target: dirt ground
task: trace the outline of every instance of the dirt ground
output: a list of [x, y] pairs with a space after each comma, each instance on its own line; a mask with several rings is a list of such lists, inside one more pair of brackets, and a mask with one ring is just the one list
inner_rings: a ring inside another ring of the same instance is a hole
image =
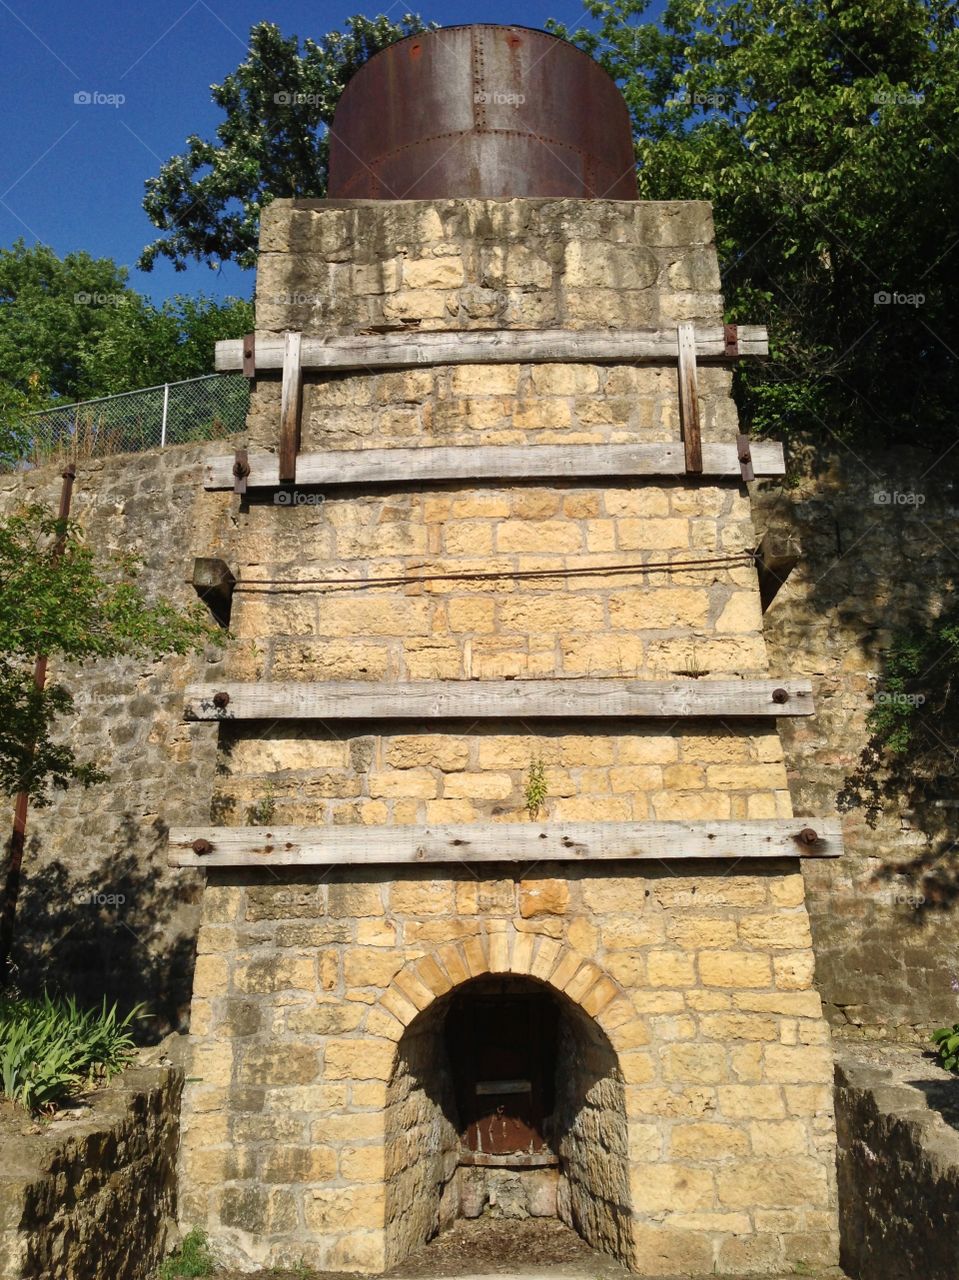
[[[385, 1275], [384, 1280], [438, 1280], [442, 1277], [456, 1278], [498, 1276], [569, 1278], [573, 1280], [628, 1280], [629, 1273], [615, 1261], [591, 1249], [579, 1236], [555, 1219], [532, 1219], [524, 1220], [483, 1218], [473, 1221], [460, 1221]], [[254, 1274], [265, 1280], [356, 1280], [345, 1275], [305, 1271], [265, 1271]], [[804, 1270], [779, 1280], [794, 1280], [799, 1273], [809, 1280], [843, 1280], [842, 1272], [832, 1271], [812, 1273]], [[251, 1280], [251, 1273], [217, 1272], [217, 1280]], [[696, 1280], [692, 1276], [676, 1280]]]

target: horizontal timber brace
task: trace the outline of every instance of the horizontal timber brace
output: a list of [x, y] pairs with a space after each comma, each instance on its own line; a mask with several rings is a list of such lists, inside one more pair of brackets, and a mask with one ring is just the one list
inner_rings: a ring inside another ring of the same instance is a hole
[[[625, 480], [635, 476], [682, 476], [686, 474], [685, 444], [678, 442], [618, 445], [460, 446], [345, 450], [298, 454], [295, 464], [295, 484], [324, 486], [378, 483], [412, 483], [441, 480], [464, 481], [546, 478], [584, 479], [594, 476]], [[703, 443], [701, 474], [705, 477], [741, 477], [741, 464], [736, 443]], [[249, 474], [245, 478], [246, 489], [275, 489], [281, 485], [278, 455], [265, 452], [248, 455]], [[779, 442], [760, 442], [751, 444], [752, 465], [756, 476], [780, 476], [785, 474], [784, 452]], [[205, 483], [206, 489], [234, 489], [234, 457], [225, 455], [208, 459]]]
[[394, 683], [365, 681], [230, 683], [187, 687], [185, 717], [192, 720], [304, 719], [402, 719], [538, 717], [627, 717], [660, 718], [797, 716], [813, 714], [812, 684], [805, 680], [707, 680], [651, 681], [620, 679], [576, 678], [512, 680], [427, 680]]
[[730, 859], [793, 857], [836, 857], [842, 852], [839, 820], [794, 818], [775, 820], [664, 822], [482, 823], [446, 826], [210, 827], [171, 828], [169, 862], [180, 867], [382, 865], [445, 863], [641, 860]]
[[[496, 329], [451, 331], [401, 332], [369, 335], [303, 336], [299, 355], [300, 367], [305, 370], [345, 371], [455, 364], [557, 362], [624, 363], [678, 361], [676, 328], [646, 328], [629, 330]], [[768, 357], [768, 336], [765, 326], [738, 325], [735, 345], [730, 344], [723, 324], [695, 325], [695, 357], [700, 361], [722, 363], [744, 358]], [[281, 370], [284, 364], [285, 334], [258, 334], [254, 339], [255, 372]], [[219, 372], [250, 371], [249, 338], [217, 341], [214, 368]]]

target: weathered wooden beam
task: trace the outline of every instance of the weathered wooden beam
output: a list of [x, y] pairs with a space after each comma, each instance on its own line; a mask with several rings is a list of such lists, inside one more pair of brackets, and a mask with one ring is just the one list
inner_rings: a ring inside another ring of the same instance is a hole
[[679, 412], [681, 437], [684, 445], [686, 472], [700, 475], [703, 471], [703, 461], [696, 358], [696, 344], [695, 327], [691, 324], [686, 323], [678, 325], [678, 366]]
[[301, 357], [302, 335], [293, 331], [285, 333], [283, 362], [278, 459], [279, 477], [284, 484], [295, 481], [297, 456], [299, 451], [302, 389], [302, 368]]
[[249, 333], [240, 340], [242, 345], [241, 354], [243, 375], [251, 380], [255, 375], [255, 333]]
[[[396, 368], [438, 364], [561, 362], [609, 363], [672, 362], [678, 359], [675, 328], [646, 328], [626, 330], [564, 330], [506, 329], [385, 333], [368, 335], [304, 336], [301, 354], [303, 369], [337, 371], [356, 369]], [[768, 356], [768, 338], [765, 326], [738, 325], [736, 354], [731, 356], [723, 324], [695, 326], [695, 350], [698, 360], [723, 363], [736, 358], [763, 358]], [[262, 333], [256, 337], [255, 364], [257, 372], [282, 369], [284, 341], [281, 335]], [[220, 372], [243, 370], [243, 339], [216, 342], [215, 369]]]
[[[626, 479], [637, 476], [681, 476], [687, 472], [683, 445], [679, 442], [607, 445], [474, 446], [367, 449], [300, 454], [297, 458], [295, 480], [298, 485], [334, 485], [407, 482], [505, 480], [529, 478], [585, 479], [593, 476]], [[704, 477], [739, 477], [742, 472], [735, 443], [706, 443], [702, 447]], [[277, 488], [280, 484], [278, 455], [264, 452], [250, 455], [249, 489]], [[759, 442], [752, 445], [753, 468], [759, 476], [777, 476], [785, 474], [784, 452], [779, 442]], [[207, 489], [234, 488], [233, 457], [215, 456], [207, 462], [205, 485]]]
[[767, 532], [763, 537], [755, 553], [760, 592], [762, 611], [766, 611], [801, 558], [802, 550], [800, 540], [793, 535]]
[[226, 562], [221, 559], [212, 557], [197, 557], [194, 561], [192, 584], [199, 597], [210, 609], [217, 622], [224, 627], [229, 625], [233, 592], [236, 579]]
[[681, 861], [686, 859], [733, 860], [788, 857], [836, 857], [842, 851], [839, 819], [792, 818], [779, 820], [631, 822], [481, 823], [452, 826], [434, 826], [216, 827], [175, 827], [169, 832], [170, 862], [179, 867], [385, 865], [420, 865], [433, 863], [610, 861], [615, 860]]
[[185, 717], [192, 720], [305, 719], [413, 719], [462, 718], [639, 717], [643, 718], [764, 717], [811, 715], [815, 707], [809, 680], [705, 680], [649, 681], [617, 678], [592, 678], [501, 680], [423, 680], [410, 682], [356, 681], [302, 682], [237, 682], [187, 686]]
[[740, 431], [737, 435], [737, 452], [741, 468], [741, 477], [744, 483], [751, 483], [755, 478], [755, 472], [752, 457], [752, 446], [749, 437]]

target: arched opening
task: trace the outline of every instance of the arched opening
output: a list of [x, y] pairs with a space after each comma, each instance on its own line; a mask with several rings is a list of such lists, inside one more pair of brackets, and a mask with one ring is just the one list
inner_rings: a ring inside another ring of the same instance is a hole
[[457, 1219], [489, 1213], [503, 1217], [558, 1216], [595, 1248], [629, 1262], [631, 1257], [627, 1128], [623, 1083], [615, 1051], [599, 1025], [565, 995], [532, 978], [501, 974], [474, 978], [436, 1001], [408, 1026], [400, 1042], [386, 1102], [386, 1261], [390, 1267]]

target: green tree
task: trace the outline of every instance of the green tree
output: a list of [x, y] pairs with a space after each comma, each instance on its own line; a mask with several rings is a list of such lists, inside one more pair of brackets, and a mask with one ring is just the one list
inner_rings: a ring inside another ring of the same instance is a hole
[[75, 401], [91, 391], [83, 366], [82, 352], [102, 334], [119, 306], [136, 300], [137, 295], [127, 287], [127, 271], [109, 259], [95, 259], [84, 253], [71, 253], [60, 259], [50, 247], [39, 244], [28, 247], [21, 238], [10, 249], [0, 249], [0, 382], [9, 388], [8, 395], [36, 403], [53, 396]]
[[127, 285], [127, 270], [108, 259], [94, 259], [84, 253], [67, 254], [62, 260], [46, 245], [26, 246], [22, 240], [0, 253], [0, 417], [5, 407], [19, 411], [39, 407], [56, 400], [70, 402], [213, 372], [214, 346], [218, 339], [240, 337], [253, 327], [253, 305], [248, 300], [177, 296], [158, 307]]
[[181, 271], [190, 260], [215, 262], [233, 259], [244, 267], [254, 265], [260, 211], [273, 197], [322, 197], [326, 190], [329, 125], [343, 88], [354, 72], [378, 50], [425, 27], [419, 18], [408, 13], [396, 24], [382, 15], [372, 19], [359, 15], [347, 19], [344, 32], [333, 31], [317, 42], [309, 39], [284, 38], [276, 25], [265, 21], [251, 28], [247, 60], [211, 90], [214, 103], [226, 113], [214, 143], [193, 135], [187, 139], [187, 150], [164, 163], [158, 175], [147, 181], [144, 207], [152, 222], [163, 234], [144, 250], [138, 265], [149, 271], [158, 257], [166, 257]]
[[254, 327], [253, 302], [230, 297], [221, 302], [201, 296], [196, 298], [178, 295], [157, 307], [138, 294], [130, 296], [115, 308], [101, 329], [81, 346], [80, 365], [86, 386], [96, 388], [100, 396], [213, 373], [216, 341], [240, 337]]
[[[956, 7], [952, 0], [806, 0], [670, 0], [658, 24], [639, 22], [645, 0], [596, 0], [587, 6], [597, 30], [571, 33], [554, 26], [600, 60], [622, 86], [634, 120], [641, 196], [653, 199], [709, 199], [714, 205], [728, 319], [768, 324], [774, 357], [764, 369], [739, 374], [736, 387], [746, 421], [757, 431], [910, 441], [936, 448], [955, 439], [956, 320], [959, 279], [959, 47]], [[882, 302], [883, 295], [912, 300]]]

